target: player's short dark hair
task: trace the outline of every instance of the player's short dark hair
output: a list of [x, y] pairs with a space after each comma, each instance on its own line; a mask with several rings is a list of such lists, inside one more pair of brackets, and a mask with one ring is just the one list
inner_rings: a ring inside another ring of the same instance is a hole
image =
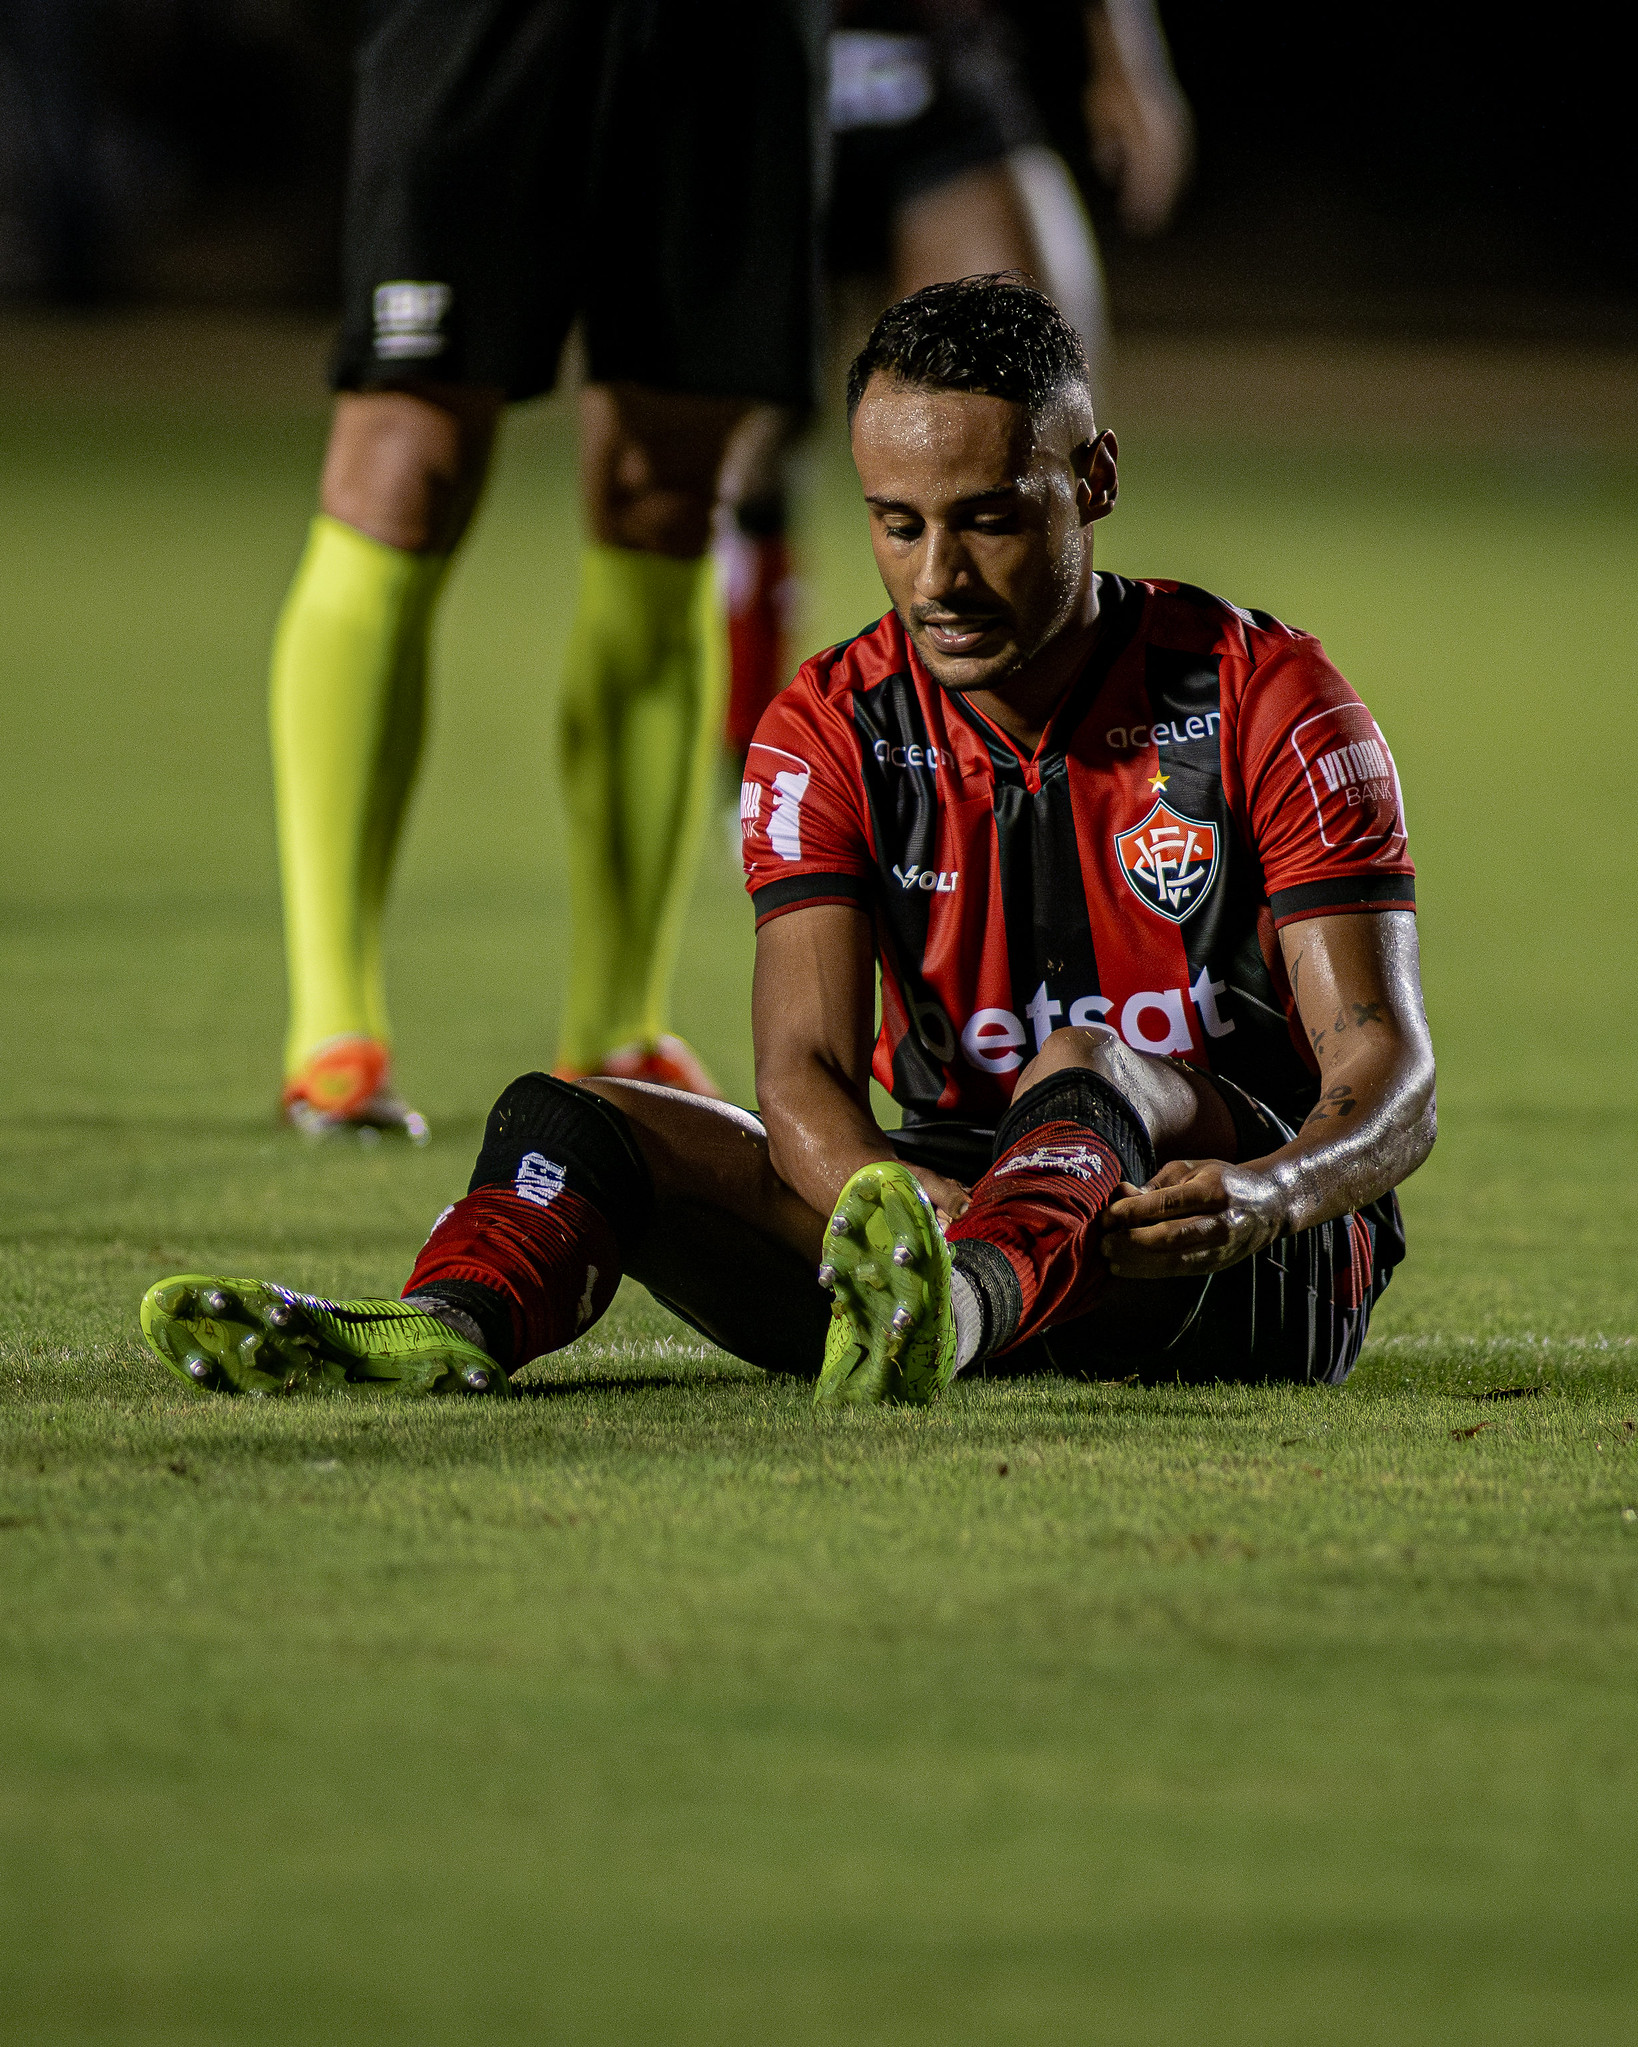
[[996, 273], [929, 285], [886, 308], [850, 368], [846, 394], [850, 423], [872, 375], [878, 372], [908, 384], [998, 397], [1025, 406], [1038, 421], [1067, 386], [1091, 387], [1086, 355], [1078, 334], [1051, 299], [1014, 273]]

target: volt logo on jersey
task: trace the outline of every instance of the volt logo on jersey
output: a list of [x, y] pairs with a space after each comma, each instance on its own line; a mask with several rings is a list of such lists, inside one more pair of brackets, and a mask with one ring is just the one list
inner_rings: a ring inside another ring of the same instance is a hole
[[1203, 902], [1215, 879], [1219, 857], [1219, 835], [1215, 825], [1180, 815], [1160, 797], [1139, 826], [1115, 835], [1115, 847], [1123, 873], [1134, 892], [1149, 909], [1178, 924]]

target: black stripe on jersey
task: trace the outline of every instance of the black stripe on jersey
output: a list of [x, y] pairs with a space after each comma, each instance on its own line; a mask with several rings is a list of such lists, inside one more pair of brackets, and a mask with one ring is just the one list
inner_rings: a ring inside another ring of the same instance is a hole
[[[1288, 1024], [1256, 933], [1263, 889], [1260, 863], [1239, 835], [1223, 789], [1219, 656], [1150, 646], [1146, 651], [1145, 681], [1152, 722], [1167, 729], [1167, 743], [1157, 748], [1158, 770], [1167, 780], [1157, 794], [1174, 812], [1211, 824], [1218, 833], [1218, 875], [1205, 897], [1181, 922], [1196, 1034], [1210, 1066], [1260, 1098], [1270, 1100], [1271, 1071], [1282, 1070], [1291, 1054]], [[1287, 1115], [1293, 1104], [1283, 1098], [1272, 1105]], [[1216, 601], [1191, 590], [1187, 594], [1213, 606]]]
[[[1150, 705], [1151, 731], [1158, 725], [1167, 733], [1164, 745], [1157, 744], [1161, 771], [1169, 776], [1184, 767], [1221, 784], [1219, 656], [1150, 645], [1145, 650], [1145, 690]], [[1191, 720], [1197, 729], [1190, 735]]]
[[[1050, 866], [1052, 847], [1041, 797], [1030, 797], [1015, 756], [996, 764], [993, 792], [993, 815], [996, 838], [999, 903], [1005, 931], [1013, 1011], [1027, 1022], [1027, 1007], [1038, 987], [1037, 944], [1042, 881]], [[1036, 1049], [1031, 1041], [1021, 1055], [1027, 1061]]]
[[[1185, 583], [1175, 585], [1174, 597], [1204, 610], [1219, 612], [1224, 608], [1224, 601], [1201, 587]], [[1243, 621], [1263, 630], [1280, 628], [1281, 622], [1273, 616], [1257, 607], [1225, 606]]]
[[[1221, 757], [1219, 657], [1153, 646], [1145, 649], [1145, 687], [1152, 723], [1166, 727], [1169, 742], [1157, 748], [1158, 774], [1165, 779], [1156, 796], [1175, 812], [1213, 825], [1219, 836], [1219, 876], [1198, 906], [1185, 916], [1181, 928], [1192, 982], [1212, 955], [1221, 952], [1229, 934], [1255, 925], [1261, 887], [1254, 865], [1232, 859], [1234, 828], [1224, 796]], [[1263, 1000], [1272, 1001], [1272, 989], [1258, 989]], [[1197, 727], [1197, 737], [1186, 737], [1191, 719]]]
[[1110, 669], [1141, 626], [1148, 596], [1140, 586], [1105, 571], [1096, 575], [1099, 600], [1099, 631], [1092, 655], [1053, 718], [1043, 756], [1063, 752], [1100, 693]]
[[756, 890], [752, 898], [757, 922], [796, 907], [811, 903], [854, 902], [867, 909], [871, 900], [871, 884], [867, 877], [844, 874], [810, 873], [771, 881]]
[[994, 810], [1001, 898], [1014, 1010], [1030, 1033], [1022, 1057], [1031, 1058], [1053, 1028], [1071, 1023], [1071, 1001], [1101, 992], [1064, 750], [1101, 691], [1108, 672], [1142, 622], [1147, 595], [1139, 586], [1111, 574], [1098, 574], [1100, 629], [1092, 655], [1055, 715], [1037, 759], [1039, 790], [1031, 795], [1019, 753], [964, 698], [954, 698], [969, 723], [983, 736], [994, 766]]
[[927, 950], [933, 894], [909, 882], [937, 866], [939, 826], [937, 775], [947, 770], [928, 758], [930, 739], [911, 675], [902, 671], [853, 694], [853, 714], [860, 747], [860, 771], [870, 814], [878, 868], [878, 942], [913, 1022], [895, 1049], [893, 1095], [900, 1101], [936, 1102], [945, 1087], [944, 1065], [955, 1059], [954, 1026], [937, 1005], [920, 974]]
[[1272, 892], [1268, 903], [1277, 925], [1311, 915], [1415, 905], [1414, 877], [1403, 875], [1376, 875], [1363, 877], [1324, 880]]

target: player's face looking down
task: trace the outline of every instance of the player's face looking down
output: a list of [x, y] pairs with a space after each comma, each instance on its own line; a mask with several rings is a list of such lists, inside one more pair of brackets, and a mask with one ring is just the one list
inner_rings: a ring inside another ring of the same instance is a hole
[[887, 592], [928, 670], [944, 688], [980, 696], [979, 706], [1017, 737], [1033, 744], [1090, 648], [1097, 617], [1090, 526], [1113, 508], [1116, 490], [1114, 437], [1095, 430], [1088, 393], [1069, 386], [1045, 416], [1034, 422], [1024, 407], [999, 398], [909, 384], [878, 373], [866, 388], [853, 421], [852, 448], [869, 510], [874, 554]]

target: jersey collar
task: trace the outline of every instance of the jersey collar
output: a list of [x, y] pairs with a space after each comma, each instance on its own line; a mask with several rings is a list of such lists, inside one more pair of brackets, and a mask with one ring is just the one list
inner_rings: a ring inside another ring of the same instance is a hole
[[[998, 764], [1016, 764], [1032, 794], [1039, 790], [1043, 775], [1055, 760], [1062, 758], [1076, 729], [1093, 705], [1114, 663], [1132, 640], [1142, 618], [1147, 593], [1140, 585], [1106, 572], [1097, 572], [1100, 629], [1093, 649], [1059, 705], [1032, 755], [1025, 755], [1015, 741], [958, 692], [942, 690], [964, 720], [977, 732]], [[943, 688], [927, 671], [936, 688]]]

